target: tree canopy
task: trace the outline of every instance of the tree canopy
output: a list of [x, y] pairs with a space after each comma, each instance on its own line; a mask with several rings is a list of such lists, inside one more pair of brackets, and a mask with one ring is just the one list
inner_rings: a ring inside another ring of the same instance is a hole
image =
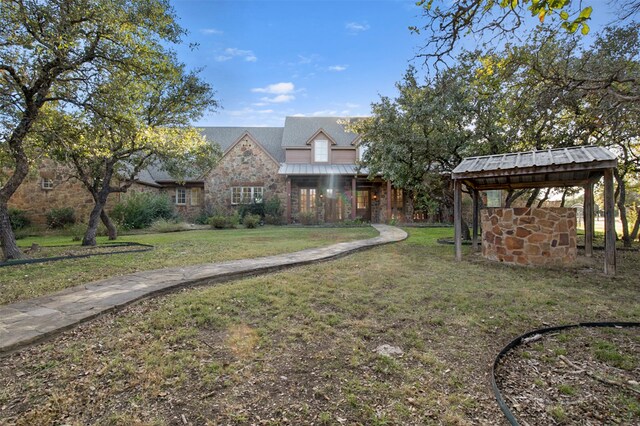
[[29, 0], [6, 0], [0, 9], [0, 122], [0, 157], [7, 172], [0, 188], [0, 238], [5, 258], [21, 257], [10, 226], [7, 203], [27, 175], [30, 161], [38, 150], [35, 128], [44, 112], [52, 108], [74, 112], [92, 108], [97, 88], [119, 73], [135, 76], [150, 76], [156, 67], [175, 62], [173, 55], [165, 46], [179, 41], [184, 31], [178, 24], [168, 0], [51, 0], [46, 2]]

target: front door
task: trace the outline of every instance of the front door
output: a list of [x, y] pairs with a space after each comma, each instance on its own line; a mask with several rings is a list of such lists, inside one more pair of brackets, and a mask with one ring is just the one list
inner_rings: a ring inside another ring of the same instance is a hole
[[327, 195], [325, 203], [325, 221], [330, 223], [342, 221], [344, 218], [344, 201], [342, 196], [339, 192], [327, 190]]
[[361, 189], [356, 191], [356, 217], [367, 221], [371, 221], [371, 216], [370, 189]]

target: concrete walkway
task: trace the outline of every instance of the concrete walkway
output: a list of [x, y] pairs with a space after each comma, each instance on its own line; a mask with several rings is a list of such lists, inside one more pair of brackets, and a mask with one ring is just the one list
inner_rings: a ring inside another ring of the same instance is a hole
[[373, 225], [381, 235], [370, 239], [339, 243], [326, 247], [310, 249], [280, 255], [210, 264], [146, 271], [99, 281], [66, 289], [57, 293], [8, 305], [0, 306], [0, 353], [4, 353], [48, 337], [102, 314], [125, 306], [143, 298], [189, 286], [227, 281], [241, 277], [262, 274], [295, 266], [329, 260], [360, 250], [407, 239], [407, 234], [399, 228], [386, 225]]

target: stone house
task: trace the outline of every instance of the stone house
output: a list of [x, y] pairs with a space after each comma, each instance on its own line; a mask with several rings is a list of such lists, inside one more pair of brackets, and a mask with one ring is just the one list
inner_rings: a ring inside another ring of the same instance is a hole
[[[404, 211], [403, 192], [379, 177], [369, 178], [366, 168], [359, 168], [358, 164], [365, 148], [358, 135], [347, 131], [342, 123], [353, 118], [325, 117], [286, 117], [284, 127], [207, 127], [200, 129], [207, 139], [220, 145], [224, 154], [219, 163], [210, 173], [178, 182], [162, 170], [150, 168], [142, 172], [130, 192], [148, 191], [168, 194], [181, 214], [187, 218], [194, 218], [203, 212], [220, 211], [232, 212], [242, 205], [278, 197], [285, 208], [284, 222], [329, 223], [358, 218], [365, 221], [385, 222], [395, 217], [402, 219]], [[90, 195], [81, 189], [78, 183], [64, 178], [62, 172], [49, 177], [50, 171], [63, 166], [47, 163], [41, 169], [37, 178], [28, 179], [11, 201], [11, 207], [19, 208], [42, 218], [51, 205], [73, 206], [81, 218], [88, 216], [92, 203]], [[109, 202], [112, 206], [127, 194], [111, 194]], [[48, 179], [52, 180], [52, 186], [46, 190]]]

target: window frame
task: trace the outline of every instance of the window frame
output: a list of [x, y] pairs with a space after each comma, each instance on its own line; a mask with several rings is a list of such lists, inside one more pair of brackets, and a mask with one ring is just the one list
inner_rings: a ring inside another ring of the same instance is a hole
[[[330, 144], [328, 139], [317, 139], [314, 143], [314, 162], [319, 163], [325, 163], [329, 162], [329, 150]], [[323, 149], [319, 151], [319, 144], [321, 143], [325, 145]], [[319, 154], [323, 154], [320, 157]]]
[[42, 178], [41, 181], [41, 188], [44, 190], [52, 190], [53, 188], [53, 179], [47, 178]]
[[[202, 205], [203, 197], [203, 189], [198, 187], [193, 187], [195, 188], [190, 188], [189, 195], [190, 195], [189, 200], [190, 207], [191, 206], [198, 206]], [[194, 198], [194, 194], [196, 194], [195, 196]]]
[[[231, 188], [231, 205], [237, 205], [250, 204], [254, 203], [259, 204], [263, 203], [264, 197], [264, 186], [235, 186]], [[246, 202], [245, 199], [249, 199]]]
[[187, 197], [187, 189], [185, 188], [181, 188], [177, 187], [175, 190], [175, 205], [186, 205]]
[[299, 188], [299, 213], [316, 213], [316, 205], [317, 189], [308, 187], [306, 188]]

